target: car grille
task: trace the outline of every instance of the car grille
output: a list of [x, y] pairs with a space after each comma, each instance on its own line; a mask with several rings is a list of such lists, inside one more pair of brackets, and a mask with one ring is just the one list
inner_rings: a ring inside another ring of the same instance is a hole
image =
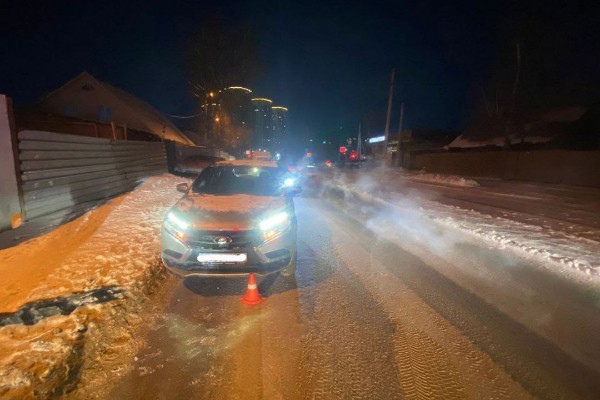
[[[189, 233], [186, 239], [187, 243], [195, 248], [207, 250], [239, 250], [248, 248], [260, 243], [260, 237], [257, 231], [248, 230], [246, 231], [197, 231]], [[226, 244], [219, 244], [218, 242], [219, 238], [226, 238], [228, 239]]]

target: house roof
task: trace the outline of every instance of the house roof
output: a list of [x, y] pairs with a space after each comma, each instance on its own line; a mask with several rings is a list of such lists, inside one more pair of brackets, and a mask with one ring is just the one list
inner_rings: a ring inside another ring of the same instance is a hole
[[170, 121], [160, 112], [149, 104], [127, 92], [112, 85], [97, 79], [85, 71], [80, 74], [46, 96], [39, 101], [42, 103], [51, 101], [52, 97], [70, 88], [74, 85], [78, 85], [84, 80], [86, 85], [90, 83], [96, 88], [101, 88], [112, 97], [112, 100], [121, 107], [128, 110], [129, 119], [127, 122], [130, 128], [150, 133], [165, 139], [191, 145], [195, 144], [186, 136]]
[[492, 146], [503, 147], [508, 139], [513, 143], [545, 143], [554, 140], [560, 135], [568, 134], [572, 125], [577, 123], [587, 111], [588, 107], [576, 105], [574, 106], [565, 106], [552, 109], [525, 113], [515, 115], [507, 137], [506, 129], [501, 120], [483, 117], [474, 122], [473, 126], [450, 143], [447, 147], [456, 148], [468, 148]]

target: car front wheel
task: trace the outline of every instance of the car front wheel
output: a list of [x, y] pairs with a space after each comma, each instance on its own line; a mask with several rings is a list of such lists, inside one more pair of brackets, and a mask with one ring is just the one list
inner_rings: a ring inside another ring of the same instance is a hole
[[294, 250], [294, 254], [291, 258], [290, 262], [286, 268], [281, 271], [281, 275], [285, 277], [293, 276], [295, 274], [297, 262], [297, 250]]

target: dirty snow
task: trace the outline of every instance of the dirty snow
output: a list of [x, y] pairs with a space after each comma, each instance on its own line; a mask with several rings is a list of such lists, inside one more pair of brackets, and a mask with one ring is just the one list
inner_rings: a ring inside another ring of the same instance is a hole
[[[159, 233], [164, 215], [180, 196], [175, 187], [183, 179], [167, 174], [148, 178], [130, 193], [123, 195], [69, 223], [47, 234], [14, 247], [0, 251], [0, 273], [9, 280], [0, 290], [0, 313], [11, 313], [26, 303], [35, 305], [37, 301], [68, 298], [77, 293], [83, 293], [110, 287], [122, 289], [126, 298], [138, 297], [160, 267]], [[0, 328], [0, 396], [25, 396], [38, 388], [39, 383], [44, 381], [48, 385], [66, 380], [60, 371], [68, 370], [73, 347], [87, 327], [81, 325], [91, 315], [98, 314], [99, 305], [83, 303], [69, 316], [55, 315], [28, 326], [11, 324]], [[17, 267], [24, 277], [36, 276], [23, 282], [11, 281], [12, 272]], [[44, 270], [44, 275], [35, 275], [38, 270]], [[58, 248], [62, 243], [66, 248]]]
[[370, 178], [383, 184], [382, 180], [397, 179], [404, 181], [416, 182], [459, 187], [475, 187], [480, 186], [476, 180], [460, 176], [447, 174], [438, 174], [428, 173], [424, 170], [418, 171], [408, 171], [400, 168], [394, 169], [383, 169], [379, 168], [366, 173], [361, 170], [361, 175], [365, 175], [360, 180], [361, 185], [370, 184], [366, 182]]
[[413, 181], [429, 183], [442, 184], [461, 187], [474, 187], [479, 185], [475, 180], [453, 175], [447, 175], [424, 173], [409, 175], [408, 178]]

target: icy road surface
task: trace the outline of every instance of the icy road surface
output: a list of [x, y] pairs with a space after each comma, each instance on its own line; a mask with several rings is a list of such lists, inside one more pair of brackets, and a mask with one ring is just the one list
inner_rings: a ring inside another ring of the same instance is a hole
[[[259, 280], [259, 290], [269, 300], [251, 309], [238, 301], [247, 283], [242, 279], [180, 279], [169, 277], [163, 289], [152, 298], [152, 310], [142, 317], [148, 322], [136, 339], [144, 343], [135, 357], [118, 360], [128, 373], [116, 380], [106, 371], [108, 381], [100, 379], [84, 382], [71, 398], [142, 399], [328, 399], [357, 398], [382, 399], [460, 399], [597, 398], [600, 393], [600, 340], [600, 313], [597, 294], [550, 275], [529, 260], [461, 238], [453, 238], [444, 255], [432, 249], [437, 243], [381, 236], [366, 228], [378, 210], [305, 197], [297, 199], [299, 259], [295, 278], [272, 276]], [[383, 232], [387, 221], [377, 219]]]

